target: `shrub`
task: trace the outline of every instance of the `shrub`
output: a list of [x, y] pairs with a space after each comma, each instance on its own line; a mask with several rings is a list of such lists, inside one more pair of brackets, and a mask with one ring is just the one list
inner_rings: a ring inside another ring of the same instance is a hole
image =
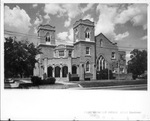
[[90, 81], [90, 78], [85, 78], [85, 81]]
[[40, 85], [41, 81], [41, 78], [37, 76], [32, 76], [31, 79], [31, 83], [32, 81], [33, 85]]
[[41, 80], [41, 84], [55, 84], [56, 79], [53, 77], [49, 77], [43, 80]]
[[70, 81], [79, 81], [79, 77], [72, 77], [71, 76]]
[[135, 74], [132, 75], [133, 80], [135, 80], [138, 76]]

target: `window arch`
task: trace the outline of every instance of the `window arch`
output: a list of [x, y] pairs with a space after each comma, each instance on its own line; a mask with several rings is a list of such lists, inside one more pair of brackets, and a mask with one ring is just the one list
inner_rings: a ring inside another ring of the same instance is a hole
[[76, 65], [73, 65], [72, 68], [72, 74], [77, 74], [77, 69]]
[[85, 39], [90, 39], [90, 29], [88, 27], [85, 31]]
[[46, 36], [46, 42], [50, 42], [51, 40], [51, 36], [49, 35], [50, 36]]
[[86, 63], [86, 72], [90, 72], [90, 64], [88, 60]]
[[45, 41], [48, 42], [52, 41], [51, 40], [51, 36], [49, 32], [47, 32], [45, 37]]
[[103, 47], [103, 41], [104, 40], [100, 39], [100, 47]]
[[97, 70], [99, 71], [103, 70], [107, 68], [106, 65], [106, 61], [102, 55], [98, 58], [97, 63]]

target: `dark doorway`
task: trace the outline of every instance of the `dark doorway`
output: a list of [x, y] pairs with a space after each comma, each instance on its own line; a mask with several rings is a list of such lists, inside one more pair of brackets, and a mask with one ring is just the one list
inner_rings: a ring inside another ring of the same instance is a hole
[[72, 67], [72, 74], [77, 74], [77, 68], [74, 64]]
[[60, 68], [61, 67], [57, 66], [55, 68], [55, 77], [60, 77]]
[[62, 77], [67, 77], [68, 71], [68, 67], [67, 66], [63, 66], [62, 71]]
[[48, 77], [52, 77], [53, 76], [52, 72], [53, 74], [53, 69], [50, 65], [47, 70], [48, 74]]

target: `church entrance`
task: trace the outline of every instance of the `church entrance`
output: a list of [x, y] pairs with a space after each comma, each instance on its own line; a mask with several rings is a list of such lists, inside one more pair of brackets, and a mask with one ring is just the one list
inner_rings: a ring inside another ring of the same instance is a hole
[[57, 66], [55, 68], [55, 77], [60, 77], [60, 68], [61, 67]]
[[52, 77], [53, 75], [52, 76], [53, 69], [50, 65], [47, 70], [48, 73], [48, 77]]
[[72, 74], [77, 74], [77, 68], [74, 64], [72, 67]]
[[67, 66], [63, 66], [62, 69], [62, 77], [67, 77], [68, 71], [68, 67]]

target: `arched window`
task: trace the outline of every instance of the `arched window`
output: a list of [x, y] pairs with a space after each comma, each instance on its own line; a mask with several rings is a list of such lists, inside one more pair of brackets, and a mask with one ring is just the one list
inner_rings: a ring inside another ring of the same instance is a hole
[[85, 32], [85, 39], [90, 39], [90, 29], [88, 27]]
[[49, 32], [47, 32], [45, 36], [45, 40], [46, 42], [50, 42], [51, 40], [51, 36]]
[[87, 61], [86, 66], [86, 72], [90, 72], [90, 65], [89, 61]]
[[50, 42], [51, 40], [51, 36], [49, 35], [50, 36], [46, 36], [46, 42]]
[[97, 61], [97, 70], [100, 71], [106, 69], [106, 64], [107, 66], [106, 61], [103, 56], [100, 56]]
[[104, 40], [100, 39], [100, 47], [103, 47], [103, 41]]

